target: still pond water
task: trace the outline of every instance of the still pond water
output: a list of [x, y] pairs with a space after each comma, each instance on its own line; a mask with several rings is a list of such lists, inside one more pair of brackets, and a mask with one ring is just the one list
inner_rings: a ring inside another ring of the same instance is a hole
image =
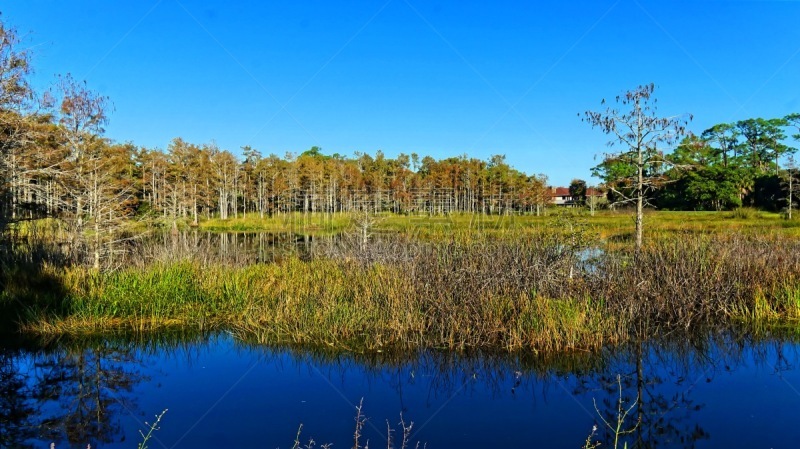
[[164, 337], [154, 341], [111, 340], [37, 345], [4, 344], [0, 353], [0, 443], [2, 447], [68, 448], [135, 448], [140, 440], [139, 430], [158, 413], [169, 408], [149, 448], [291, 448], [300, 423], [302, 442], [333, 443], [333, 448], [352, 448], [357, 404], [363, 400], [363, 413], [368, 417], [360, 444], [385, 448], [387, 421], [397, 430], [401, 412], [406, 422], [414, 421], [410, 439], [426, 443], [428, 448], [580, 448], [596, 423], [599, 428], [596, 438], [607, 439], [599, 413], [613, 421], [621, 391], [625, 408], [640, 398], [623, 425], [627, 428], [642, 420], [628, 440], [640, 447], [711, 448], [734, 447], [797, 448], [800, 444], [800, 345], [778, 341], [755, 342], [729, 336], [712, 336], [691, 342], [643, 344], [592, 355], [580, 353], [552, 358], [428, 352], [403, 357], [317, 352], [287, 348], [266, 348], [245, 344], [226, 334], [201, 337]]

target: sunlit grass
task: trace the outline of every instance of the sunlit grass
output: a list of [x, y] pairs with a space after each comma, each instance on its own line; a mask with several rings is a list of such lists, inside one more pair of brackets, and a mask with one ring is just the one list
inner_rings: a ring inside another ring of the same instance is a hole
[[259, 231], [287, 233], [318, 234], [333, 234], [341, 232], [349, 227], [351, 223], [351, 215], [346, 213], [306, 213], [295, 212], [286, 214], [276, 214], [262, 218], [256, 213], [250, 213], [245, 217], [231, 218], [224, 220], [216, 218], [201, 220], [198, 227], [203, 230], [216, 231], [248, 232]]
[[[637, 321], [645, 319], [668, 328], [712, 322], [766, 322], [782, 326], [800, 321], [800, 226], [777, 215], [748, 209], [729, 212], [647, 212], [644, 251], [633, 255], [630, 243], [633, 223], [630, 213], [605, 211], [590, 216], [586, 211], [558, 209], [541, 216], [488, 216], [461, 214], [445, 216], [379, 215], [372, 218], [370, 233], [382, 237], [359, 243], [358, 217], [349, 215], [293, 214], [262, 219], [253, 213], [246, 218], [203, 222], [205, 229], [271, 230], [277, 232], [322, 232], [350, 236], [319, 243], [312, 258], [293, 253], [270, 262], [241, 267], [187, 255], [108, 272], [48, 266], [31, 271], [20, 265], [6, 271], [0, 303], [20, 321], [24, 330], [45, 334], [90, 334], [118, 329], [146, 332], [165, 329], [228, 330], [248, 341], [281, 342], [364, 351], [426, 348], [555, 351], [594, 349], [629, 339]], [[587, 250], [600, 251], [589, 269], [581, 267]]]
[[375, 351], [435, 348], [460, 350], [478, 348], [506, 351], [556, 351], [589, 350], [630, 340], [642, 319], [666, 331], [710, 324], [767, 322], [782, 326], [800, 321], [800, 242], [775, 236], [729, 235], [675, 235], [668, 232], [654, 236], [639, 254], [612, 244], [585, 268], [582, 251], [602, 241], [585, 239], [584, 231], [574, 227], [573, 233], [532, 234], [524, 229], [500, 236], [479, 238], [477, 233], [442, 241], [397, 240], [387, 244], [333, 246], [307, 261], [294, 254], [267, 264], [236, 266], [195, 261], [163, 262], [107, 273], [78, 268], [47, 272], [47, 277], [64, 291], [60, 305], [53, 307], [53, 298], [41, 303], [32, 302], [24, 317], [23, 330], [44, 334], [89, 334], [111, 330], [153, 331], [163, 329], [227, 330], [247, 341], [323, 346], [354, 351]]
[[[445, 238], [454, 234], [489, 234], [498, 235], [521, 232], [533, 234], [558, 227], [563, 216], [574, 217], [589, 226], [604, 239], [627, 240], [633, 231], [633, 215], [627, 210], [609, 211], [597, 211], [592, 217], [587, 210], [577, 209], [550, 208], [542, 216], [528, 215], [486, 215], [457, 213], [445, 215], [406, 214], [376, 214], [375, 232], [402, 233], [425, 239]], [[649, 210], [645, 216], [645, 233], [653, 235], [707, 233], [728, 233], [732, 232], [756, 234], [776, 233], [783, 236], [800, 238], [800, 219], [787, 220], [780, 214], [744, 208], [739, 210], [716, 212], [659, 211]], [[217, 231], [249, 231], [338, 234], [345, 231], [352, 226], [353, 216], [346, 213], [329, 214], [315, 213], [306, 214], [293, 213], [260, 218], [255, 214], [249, 214], [247, 218], [202, 220], [200, 224], [201, 229]]]
[[[458, 213], [443, 215], [382, 213], [373, 215], [375, 222], [374, 233], [399, 233], [422, 239], [431, 240], [480, 235], [536, 234], [563, 227], [564, 217], [579, 221], [603, 239], [615, 241], [628, 241], [634, 230], [633, 214], [626, 210], [601, 210], [592, 215], [583, 209], [548, 208], [541, 216], [529, 215], [489, 215]], [[788, 221], [782, 214], [747, 208], [731, 211], [714, 212], [704, 211], [665, 211], [647, 210], [645, 214], [645, 239], [649, 235], [670, 235], [737, 233], [758, 235], [771, 234], [800, 239], [800, 217]], [[306, 213], [294, 212], [262, 217], [255, 213], [224, 220], [217, 218], [201, 219], [198, 226], [202, 230], [217, 232], [260, 232], [328, 235], [341, 234], [353, 228], [358, 216], [352, 213]], [[14, 231], [23, 238], [28, 235], [63, 240], [66, 234], [57, 220], [46, 219], [18, 223]], [[168, 220], [156, 219], [152, 221], [142, 220], [129, 223], [128, 228], [133, 232], [145, 230], [149, 226], [168, 231], [174, 224], [180, 229], [189, 229], [192, 222], [188, 219]]]

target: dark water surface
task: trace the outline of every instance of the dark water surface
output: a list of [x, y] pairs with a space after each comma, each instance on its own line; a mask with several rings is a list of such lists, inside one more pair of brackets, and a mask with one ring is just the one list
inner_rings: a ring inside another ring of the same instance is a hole
[[727, 447], [797, 448], [800, 444], [800, 345], [778, 341], [755, 342], [724, 335], [674, 343], [642, 344], [592, 355], [581, 353], [551, 357], [445, 353], [429, 352], [398, 357], [387, 354], [347, 354], [249, 346], [225, 334], [201, 338], [163, 337], [156, 341], [111, 340], [35, 345], [6, 344], [0, 351], [0, 446], [48, 448], [53, 441], [57, 448], [136, 448], [145, 421], [152, 422], [154, 415], [169, 408], [149, 448], [291, 448], [299, 425], [303, 423], [301, 442], [333, 443], [333, 448], [352, 448], [357, 404], [363, 399], [363, 413], [368, 417], [361, 442], [375, 448], [386, 447], [387, 420], [399, 434], [400, 412], [407, 423], [413, 421], [412, 440], [427, 443], [427, 448], [580, 448], [596, 423], [602, 447], [613, 447], [599, 414], [614, 424], [621, 390], [623, 410], [633, 405], [622, 428], [639, 427], [626, 437], [630, 447], [718, 448]]

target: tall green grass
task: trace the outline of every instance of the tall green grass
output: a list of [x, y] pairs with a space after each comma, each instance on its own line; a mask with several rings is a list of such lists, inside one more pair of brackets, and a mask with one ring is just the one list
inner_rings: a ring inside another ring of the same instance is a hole
[[258, 214], [250, 213], [246, 217], [232, 218], [224, 220], [216, 218], [202, 220], [199, 224], [200, 229], [212, 231], [222, 231], [243, 232], [262, 231], [286, 233], [313, 234], [333, 234], [342, 232], [350, 226], [352, 219], [351, 213], [309, 213], [293, 212], [285, 214], [277, 214], [261, 218]]
[[[586, 210], [577, 209], [549, 208], [542, 216], [526, 215], [485, 215], [458, 213], [431, 216], [427, 215], [378, 214], [375, 228], [377, 232], [401, 233], [431, 240], [448, 236], [454, 233], [476, 233], [500, 235], [522, 231], [528, 233], [547, 232], [559, 226], [564, 216], [576, 218], [588, 224], [604, 239], [624, 239], [633, 231], [633, 218], [631, 213], [625, 210], [609, 211], [598, 211], [591, 217]], [[775, 233], [788, 237], [800, 237], [800, 220], [785, 220], [781, 214], [744, 208], [726, 212], [711, 212], [663, 211], [647, 210], [645, 218], [645, 232], [652, 235], [673, 234], [724, 234], [734, 232], [749, 234]], [[315, 213], [293, 213], [261, 218], [251, 213], [245, 218], [223, 220], [213, 219], [200, 221], [200, 228], [213, 231], [247, 231], [288, 232], [314, 234], [335, 234], [345, 232], [351, 227], [355, 215], [344, 213], [331, 214]]]
[[72, 268], [54, 274], [65, 295], [60, 308], [31, 307], [23, 329], [42, 334], [87, 334], [116, 329], [147, 331], [178, 327], [204, 330], [227, 329], [247, 341], [312, 345], [359, 351], [405, 350], [423, 348], [463, 349], [478, 348], [507, 351], [554, 351], [589, 350], [635, 338], [647, 322], [646, 332], [670, 332], [711, 325], [766, 322], [781, 326], [797, 322], [800, 317], [800, 241], [736, 234], [724, 236], [690, 235], [677, 238], [668, 234], [655, 238], [639, 252], [608, 246], [599, 251], [597, 242], [581, 232], [530, 233], [523, 231], [502, 235], [467, 233], [446, 241], [422, 241], [405, 238], [376, 239], [366, 244], [352, 240], [332, 240], [307, 261], [292, 255], [272, 263], [243, 266], [202, 263], [196, 260], [160, 263], [108, 273]]

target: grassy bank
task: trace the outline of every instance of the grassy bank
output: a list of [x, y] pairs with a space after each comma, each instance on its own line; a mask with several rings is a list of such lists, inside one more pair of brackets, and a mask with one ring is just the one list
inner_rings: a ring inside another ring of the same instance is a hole
[[185, 326], [202, 329], [230, 329], [249, 341], [281, 341], [357, 350], [404, 349], [423, 347], [454, 348], [479, 347], [557, 349], [596, 346], [614, 335], [613, 323], [583, 301], [573, 300], [549, 300], [529, 294], [504, 295], [492, 294], [481, 300], [462, 302], [460, 293], [452, 291], [440, 300], [425, 287], [415, 288], [412, 276], [398, 268], [325, 260], [306, 262], [291, 258], [278, 264], [243, 267], [204, 267], [190, 263], [165, 266], [155, 265], [144, 271], [129, 271], [100, 275], [77, 271], [66, 273], [65, 280], [70, 294], [64, 312], [31, 316], [24, 330], [47, 334], [83, 334], [119, 329], [146, 331]]
[[546, 234], [452, 239], [446, 242], [423, 242], [401, 238], [375, 241], [366, 246], [333, 241], [310, 260], [288, 257], [272, 263], [238, 267], [194, 261], [158, 262], [142, 267], [101, 274], [83, 269], [50, 269], [46, 278], [58, 284], [63, 296], [20, 308], [24, 331], [43, 334], [88, 334], [119, 329], [147, 331], [179, 327], [229, 330], [249, 341], [298, 343], [359, 351], [426, 348], [556, 351], [593, 349], [630, 340], [644, 324], [649, 333], [664, 333], [711, 325], [732, 325], [745, 322], [794, 327], [800, 320], [800, 241], [738, 234], [655, 238], [639, 255], [623, 249], [599, 251], [577, 235]]

